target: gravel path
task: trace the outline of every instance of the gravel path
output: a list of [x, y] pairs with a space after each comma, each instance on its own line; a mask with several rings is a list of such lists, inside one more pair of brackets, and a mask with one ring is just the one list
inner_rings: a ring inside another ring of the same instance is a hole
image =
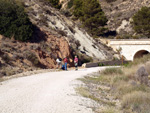
[[92, 102], [91, 100], [82, 97], [77, 94], [74, 88], [82, 82], [79, 81], [75, 79], [80, 78], [90, 73], [96, 72], [104, 68], [96, 67], [98, 68], [93, 68], [81, 69], [77, 71], [71, 70], [72, 71], [51, 72], [39, 74], [37, 74], [30, 76], [21, 77], [5, 81], [1, 83], [0, 88], [0, 113], [93, 113], [92, 109], [88, 107], [94, 106], [98, 103]]

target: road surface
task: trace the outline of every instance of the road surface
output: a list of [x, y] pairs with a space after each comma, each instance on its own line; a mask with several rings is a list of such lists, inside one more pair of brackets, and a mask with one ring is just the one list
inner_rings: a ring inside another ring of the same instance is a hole
[[52, 72], [45, 73], [22, 77], [16, 78], [2, 82], [0, 86], [0, 113], [93, 113], [92, 109], [89, 107], [97, 105], [95, 101], [95, 103], [93, 102], [89, 99], [84, 98], [80, 96], [76, 93], [75, 88], [75, 87], [82, 83], [76, 79], [80, 78], [94, 72], [96, 72], [104, 68], [97, 67], [95, 68], [91, 68], [81, 69], [77, 71], [73, 70], [68, 71]]

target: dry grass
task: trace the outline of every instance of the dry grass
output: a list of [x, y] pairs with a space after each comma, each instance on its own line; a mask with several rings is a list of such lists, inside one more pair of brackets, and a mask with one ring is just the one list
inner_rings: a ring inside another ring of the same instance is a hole
[[[106, 85], [111, 87], [111, 90], [107, 92], [115, 96], [116, 99], [119, 99], [122, 104], [121, 105], [122, 111], [124, 112], [131, 113], [149, 113], [150, 109], [150, 87], [145, 85], [140, 84], [135, 78], [135, 74], [139, 66], [144, 64], [148, 61], [150, 61], [150, 55], [147, 55], [140, 59], [136, 59], [134, 62], [130, 63], [125, 67], [117, 68], [109, 68], [100, 73], [100, 76], [87, 77], [82, 79], [83, 82], [84, 80], [84, 83], [88, 84], [90, 83], [97, 84], [97, 86], [102, 85]], [[109, 107], [102, 112], [100, 113], [116, 113], [117, 109], [113, 109], [116, 107], [111, 107], [113, 106]], [[149, 69], [150, 64], [146, 64], [147, 68]], [[104, 90], [100, 88], [99, 90], [100, 92], [104, 91]], [[91, 93], [88, 97], [92, 97]], [[98, 103], [100, 100], [101, 99], [98, 99]]]
[[123, 71], [119, 68], [107, 68], [100, 74], [109, 75], [122, 75], [123, 73]]
[[107, 107], [109, 108], [105, 108], [105, 109], [100, 111], [100, 113], [119, 113], [121, 112], [117, 110], [113, 107]]
[[89, 98], [90, 98], [90, 94], [91, 95], [87, 88], [83, 87], [77, 87], [76, 89], [77, 93], [78, 93], [84, 97]]
[[132, 109], [132, 111], [135, 111], [137, 113], [149, 113], [150, 109], [150, 93], [139, 91], [134, 91], [134, 92], [124, 95], [122, 101], [122, 107], [128, 109]]
[[135, 59], [133, 62], [129, 63], [129, 67], [132, 66], [139, 65], [140, 64], [144, 64], [148, 61], [150, 61], [150, 55], [146, 55], [141, 58]]
[[133, 84], [125, 82], [121, 81], [123, 82], [118, 83], [118, 86], [115, 85], [116, 88], [115, 89], [113, 92], [115, 92], [116, 97], [120, 99], [122, 99], [122, 96], [128, 94], [129, 94], [135, 91], [148, 92], [150, 92], [150, 88], [146, 87], [148, 86], [137, 84]]

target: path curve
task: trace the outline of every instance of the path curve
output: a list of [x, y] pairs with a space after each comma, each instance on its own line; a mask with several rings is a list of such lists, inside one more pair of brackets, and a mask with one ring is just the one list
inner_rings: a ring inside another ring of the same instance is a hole
[[74, 89], [80, 82], [75, 79], [85, 76], [90, 73], [96, 72], [105, 68], [105, 67], [99, 68], [101, 67], [97, 67], [95, 68], [91, 68], [81, 69], [77, 71], [71, 70], [72, 71], [51, 72], [33, 75], [31, 76], [21, 77], [5, 81], [0, 85], [0, 113], [93, 113], [91, 108], [86, 107], [88, 106], [95, 105], [97, 104], [88, 99], [86, 99], [76, 94], [75, 89]]

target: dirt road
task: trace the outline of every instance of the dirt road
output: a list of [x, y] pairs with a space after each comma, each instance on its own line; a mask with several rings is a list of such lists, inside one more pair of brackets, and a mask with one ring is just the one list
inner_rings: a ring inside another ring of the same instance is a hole
[[0, 113], [93, 113], [91, 108], [88, 107], [92, 106], [94, 106], [97, 104], [88, 99], [82, 97], [77, 94], [76, 95], [75, 87], [78, 87], [76, 86], [82, 82], [79, 81], [75, 79], [85, 76], [90, 73], [96, 72], [104, 68], [96, 67], [98, 68], [93, 68], [81, 69], [77, 71], [72, 70], [70, 71], [52, 72], [33, 75], [31, 76], [21, 77], [5, 81], [1, 83], [0, 88]]

